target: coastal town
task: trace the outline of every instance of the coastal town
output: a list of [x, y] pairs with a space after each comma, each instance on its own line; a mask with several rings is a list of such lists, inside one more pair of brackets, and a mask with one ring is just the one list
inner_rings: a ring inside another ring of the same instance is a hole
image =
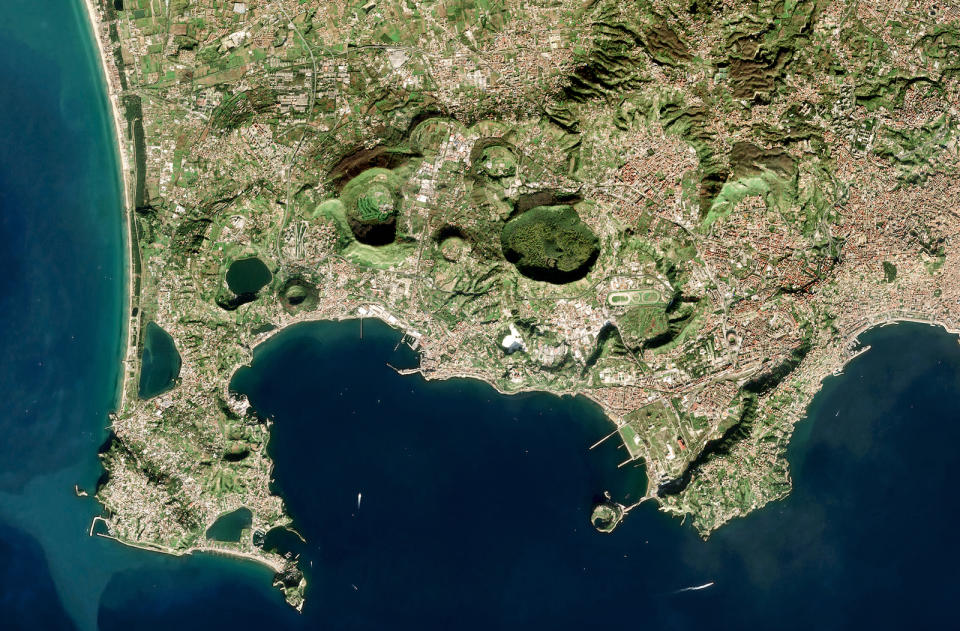
[[[659, 0], [631, 13], [614, 2], [341, 2], [185, 0], [88, 0], [117, 124], [127, 196], [131, 259], [129, 340], [123, 396], [101, 456], [107, 473], [97, 492], [107, 537], [176, 555], [209, 548], [267, 563], [292, 606], [302, 606], [306, 585], [294, 555], [263, 545], [267, 533], [295, 527], [271, 486], [270, 425], [229, 382], [257, 346], [295, 322], [376, 318], [403, 332], [425, 379], [477, 378], [508, 394], [532, 390], [589, 397], [612, 422], [607, 440], [621, 441], [622, 466], [645, 468], [647, 483], [628, 504], [601, 503], [594, 524], [606, 533], [645, 500], [689, 521], [702, 536], [787, 494], [792, 486], [785, 451], [814, 394], [859, 351], [858, 336], [871, 327], [907, 319], [959, 331], [957, 102], [960, 97], [960, 13], [936, 3], [794, 3], [724, 1], [722, 21], [707, 4]], [[242, 509], [252, 515], [235, 538], [210, 539], [213, 526]], [[148, 323], [170, 338], [168, 365], [157, 369], [162, 339], [152, 347]], [[155, 393], [143, 389], [156, 369], [172, 373]]]

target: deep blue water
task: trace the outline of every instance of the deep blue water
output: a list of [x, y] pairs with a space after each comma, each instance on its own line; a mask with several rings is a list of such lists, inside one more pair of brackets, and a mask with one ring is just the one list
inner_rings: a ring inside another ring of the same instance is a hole
[[230, 290], [237, 295], [257, 292], [271, 281], [272, 276], [266, 265], [259, 258], [251, 257], [238, 260], [231, 264], [226, 274], [225, 279]]
[[[3, 350], [0, 386], [4, 399], [0, 422], [0, 629], [95, 629], [105, 587], [140, 569], [206, 578], [227, 576], [232, 589], [255, 588], [267, 604], [282, 604], [267, 587], [271, 573], [247, 564], [231, 564], [227, 573], [215, 558], [167, 559], [88, 536], [90, 523], [101, 510], [92, 498], [77, 498], [73, 485], [92, 490], [102, 471], [95, 453], [106, 437], [107, 414], [114, 404], [123, 334], [123, 259], [122, 204], [108, 111], [95, 51], [80, 0], [5, 0], [0, 28], [0, 222], [0, 346]], [[202, 598], [200, 589], [189, 592]]]
[[[959, 558], [956, 540], [960, 378], [960, 344], [938, 328], [903, 324], [870, 331], [863, 340], [875, 347], [826, 383], [790, 446], [795, 489], [790, 497], [725, 527], [705, 544], [689, 528], [645, 504], [610, 535], [597, 534], [588, 524], [589, 508], [602, 489], [623, 497], [643, 481], [641, 471], [615, 468], [624, 453], [612, 443], [588, 452], [586, 448], [610, 429], [588, 401], [539, 395], [504, 397], [482, 384], [465, 381], [426, 383], [418, 377], [399, 377], [384, 364], [411, 365], [414, 358], [385, 326], [366, 321], [362, 343], [357, 322], [304, 325], [284, 332], [257, 351], [254, 364], [234, 380], [262, 413], [276, 417], [271, 450], [276, 459], [276, 484], [307, 543], [301, 549], [310, 585], [303, 615], [293, 612], [270, 586], [270, 572], [256, 565], [205, 556], [177, 559], [127, 548], [86, 533], [99, 508], [94, 500], [74, 496], [73, 484], [92, 490], [100, 471], [96, 454], [116, 392], [122, 334], [123, 254], [120, 192], [101, 83], [78, 0], [8, 0], [0, 40], [0, 260], [6, 272], [0, 280], [0, 338], [6, 356], [0, 379], [5, 399], [0, 446], [0, 629], [199, 629], [267, 627], [277, 629], [593, 628], [599, 623], [658, 629], [725, 628], [883, 628], [955, 626], [952, 601]], [[711, 589], [677, 594], [675, 589], [715, 581]]]
[[[413, 363], [409, 352], [392, 353], [398, 336], [382, 325], [366, 323], [362, 343], [356, 322], [307, 324], [290, 329], [257, 350], [252, 368], [238, 372], [233, 387], [247, 393], [261, 414], [275, 418], [271, 450], [276, 460], [275, 481], [308, 545], [303, 551], [312, 587], [302, 621], [342, 628], [414, 627], [517, 628], [531, 624], [556, 628], [590, 627], [599, 615], [612, 624], [633, 624], [639, 613], [650, 628], [694, 628], [706, 625], [840, 628], [869, 623], [879, 627], [948, 620], [958, 551], [953, 535], [955, 454], [942, 448], [960, 437], [954, 402], [960, 389], [960, 348], [955, 337], [928, 326], [903, 324], [874, 330], [863, 337], [874, 349], [848, 366], [845, 376], [828, 380], [790, 448], [796, 489], [788, 499], [728, 525], [705, 544], [690, 529], [644, 505], [610, 535], [599, 535], [586, 522], [595, 497], [603, 488], [624, 496], [627, 472], [615, 468], [623, 453], [611, 443], [600, 450], [586, 450], [607, 428], [593, 404], [538, 394], [504, 398], [485, 385], [462, 380], [434, 383], [397, 375], [387, 366]], [[709, 590], [673, 594], [674, 589], [715, 581]], [[363, 492], [362, 508], [356, 510], [356, 493]]]

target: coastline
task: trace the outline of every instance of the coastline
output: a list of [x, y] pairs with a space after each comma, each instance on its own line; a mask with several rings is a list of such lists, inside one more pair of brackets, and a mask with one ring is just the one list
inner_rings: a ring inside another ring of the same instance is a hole
[[[224, 548], [213, 545], [199, 546], [193, 546], [183, 550], [179, 550], [155, 544], [141, 543], [123, 540], [109, 534], [94, 532], [97, 522], [105, 522], [102, 516], [96, 516], [90, 526], [89, 536], [96, 536], [114, 541], [122, 545], [133, 547], [142, 550], [179, 557], [187, 556], [196, 553], [204, 553], [251, 561], [255, 562], [268, 568], [277, 573], [283, 571], [285, 565], [281, 562], [276, 562], [267, 557], [228, 548]], [[302, 536], [296, 533], [302, 540]]]
[[[125, 285], [123, 307], [125, 325], [120, 333], [125, 345], [119, 360], [122, 372], [116, 385], [120, 392], [115, 393], [113, 412], [109, 416], [110, 424], [107, 429], [112, 433], [114, 418], [126, 408], [128, 393], [138, 374], [137, 365], [140, 314], [137, 269], [135, 257], [140, 257], [135, 231], [133, 193], [135, 178], [132, 161], [122, 133], [125, 121], [120, 109], [121, 90], [115, 77], [120, 71], [107, 53], [104, 37], [102, 17], [96, 0], [83, 0], [83, 10], [87, 17], [92, 38], [96, 45], [96, 52], [112, 120], [112, 131], [119, 178], [123, 194], [124, 281]], [[180, 557], [196, 553], [205, 553], [255, 562], [279, 574], [285, 570], [287, 564], [266, 554], [251, 553], [240, 550], [209, 545], [192, 546], [182, 550], [157, 545], [140, 543], [122, 539], [109, 534], [95, 533], [99, 536], [139, 549]], [[302, 608], [303, 598], [297, 603], [291, 603], [299, 612]], [[98, 516], [91, 525], [91, 535], [93, 531]], [[304, 589], [305, 583], [300, 585], [300, 590]]]
[[[123, 220], [125, 301], [123, 305], [125, 326], [120, 334], [126, 345], [121, 358], [122, 374], [117, 384], [119, 390], [114, 399], [114, 412], [124, 410], [129, 384], [135, 375], [137, 343], [136, 326], [138, 318], [134, 313], [139, 301], [133, 280], [134, 256], [139, 256], [139, 252], [134, 252], [132, 189], [133, 183], [131, 162], [122, 135], [124, 120], [119, 108], [120, 91], [113, 76], [110, 59], [107, 55], [102, 38], [102, 22], [95, 0], [83, 0], [83, 10], [87, 17], [91, 35], [97, 47], [97, 55], [112, 121], [112, 130], [119, 180], [123, 194], [122, 205]], [[285, 568], [283, 563], [261, 555], [211, 545], [193, 546], [184, 550], [178, 550], [162, 546], [123, 540], [109, 534], [93, 532], [96, 522], [103, 518], [98, 516], [91, 524], [90, 535], [95, 535], [128, 546], [147, 551], [181, 557], [198, 553], [215, 555], [254, 562], [268, 568], [276, 574], [282, 572]]]
[[921, 314], [905, 312], [897, 313], [891, 312], [887, 312], [853, 329], [846, 337], [847, 345], [855, 343], [858, 337], [865, 332], [876, 327], [886, 326], [896, 324], [900, 322], [911, 322], [915, 323], [941, 327], [948, 333], [960, 336], [960, 328], [953, 326], [942, 320], [937, 318], [926, 318]]
[[[342, 322], [367, 319], [377, 320], [407, 337], [417, 340], [420, 335], [412, 325], [388, 311], [382, 305], [377, 305], [381, 314], [368, 311], [363, 315], [357, 312], [332, 315], [311, 313], [304, 313], [277, 327], [256, 337], [249, 348], [247, 359], [236, 362], [227, 372], [229, 377], [223, 384], [223, 394], [227, 400], [236, 396], [228, 386], [239, 369], [252, 366], [257, 349], [291, 327], [312, 322]], [[957, 335], [960, 343], [960, 327], [954, 326], [937, 317], [924, 317], [921, 313], [886, 311], [864, 322], [845, 334], [843, 343], [839, 351], [839, 361], [828, 374], [818, 380], [817, 386], [804, 405], [801, 413], [792, 426], [806, 419], [809, 406], [817, 392], [821, 391], [825, 377], [840, 375], [850, 362], [869, 351], [871, 347], [856, 348], [859, 336], [872, 329], [904, 322], [918, 323], [941, 328], [949, 334]], [[486, 378], [482, 374], [463, 372], [426, 372], [419, 366], [401, 370], [387, 364], [402, 376], [418, 374], [426, 381], [439, 381], [455, 379], [476, 380], [487, 385], [500, 395], [508, 396], [534, 392], [546, 393], [560, 398], [581, 396], [600, 408], [602, 415], [613, 427], [610, 437], [618, 432], [623, 424], [600, 401], [591, 396], [590, 391], [549, 389], [526, 385], [514, 390], [504, 390], [498, 383]], [[648, 471], [648, 486], [642, 499], [627, 510], [632, 509], [648, 499], [658, 499]], [[357, 309], [367, 309], [376, 303], [363, 303]], [[422, 349], [411, 346], [422, 360], [423, 353]], [[271, 476], [275, 464], [271, 462]], [[242, 400], [249, 405], [245, 395]], [[633, 460], [626, 460], [621, 466]]]
[[284, 568], [282, 564], [273, 562], [266, 558], [252, 554], [228, 548], [222, 548], [210, 545], [204, 546], [195, 546], [182, 550], [178, 550], [153, 544], [147, 544], [123, 540], [107, 534], [95, 533], [95, 535], [131, 547], [150, 552], [165, 554], [176, 557], [183, 557], [197, 553], [208, 554], [255, 562], [277, 573], [282, 572]]
[[[132, 215], [131, 170], [131, 162], [122, 134], [124, 120], [119, 108], [120, 90], [116, 84], [103, 41], [101, 16], [95, 0], [83, 0], [83, 10], [87, 17], [91, 32], [91, 36], [96, 46], [98, 59], [112, 121], [112, 131], [117, 161], [118, 174], [123, 194], [123, 220], [125, 300], [123, 304], [125, 325], [121, 335], [125, 345], [123, 354], [121, 358], [122, 374], [117, 384], [119, 391], [116, 396], [114, 410], [119, 411], [125, 408], [128, 384], [136, 358], [136, 317], [132, 315], [138, 303], [138, 296], [134, 295], [135, 284], [132, 277], [135, 256], [132, 235], [134, 227]], [[121, 69], [113, 68], [116, 73]]]
[[[128, 144], [122, 135], [125, 122], [120, 106], [121, 89], [116, 80], [118, 69], [109, 51], [109, 39], [104, 31], [100, 6], [98, 0], [84, 0], [84, 5], [97, 47], [101, 70], [104, 79], [114, 127], [113, 131], [124, 195], [124, 224], [127, 231], [125, 280], [127, 284], [125, 305], [127, 321], [124, 333], [126, 346], [122, 359], [123, 373], [119, 380], [120, 393], [116, 401], [116, 412], [123, 412], [129, 403], [128, 389], [135, 387], [140, 318], [138, 306], [139, 296], [135, 265], [140, 255], [135, 236], [136, 222], [133, 213], [132, 162]], [[853, 350], [856, 339], [863, 332], [878, 326], [903, 321], [917, 322], [943, 327], [948, 333], [960, 333], [942, 321], [913, 313], [888, 311], [856, 323], [844, 337], [844, 346], [840, 348], [831, 345], [823, 346], [820, 350], [828, 349], [830, 356], [825, 360], [834, 364], [833, 374], [840, 372], [847, 363], [868, 349]], [[403, 373], [419, 373], [426, 380], [469, 379], [482, 381], [498, 393], [507, 395], [533, 391], [550, 393], [558, 397], [581, 395], [600, 406], [605, 418], [618, 430], [621, 420], [598, 400], [590, 389], [583, 390], [542, 388], [535, 385], [526, 385], [506, 392], [502, 386], [478, 371], [446, 370], [440, 366], [424, 369], [418, 366]], [[343, 312], [332, 314], [306, 313], [255, 339], [246, 358], [232, 367], [222, 385], [223, 392], [229, 401], [229, 380], [240, 367], [250, 365], [256, 348], [290, 326], [305, 321], [337, 321], [373, 317], [415, 339], [420, 335], [408, 323], [390, 313], [379, 305], [382, 315], [369, 315], [363, 312]], [[179, 550], [157, 546], [145, 546], [110, 537], [125, 544], [175, 555], [187, 554], [204, 548]], [[813, 395], [808, 395], [799, 414], [790, 427], [805, 418]], [[643, 499], [658, 498], [653, 492], [652, 479], [648, 469], [648, 487]], [[237, 551], [229, 551], [230, 555], [261, 561], [269, 565], [269, 561]], [[822, 375], [815, 386], [814, 393], [823, 386]], [[273, 472], [274, 462], [269, 461], [269, 475]], [[420, 351], [421, 362], [425, 354]], [[377, 303], [364, 303], [369, 306]]]
[[[149, 288], [141, 293], [136, 264], [142, 260], [142, 250], [138, 246], [136, 236], [144, 224], [134, 214], [142, 196], [133, 188], [136, 169], [130, 142], [124, 131], [129, 123], [124, 115], [125, 91], [122, 87], [124, 75], [117, 81], [117, 72], [123, 73], [123, 62], [118, 69], [106, 29], [108, 24], [112, 25], [110, 8], [99, 0], [83, 0], [97, 49], [111, 111], [117, 163], [123, 187], [123, 229], [127, 230], [125, 271], [121, 274], [126, 284], [125, 325], [121, 323], [120, 344], [127, 344], [121, 356], [118, 345], [113, 351], [121, 362], [122, 374], [114, 377], [115, 387], [120, 389], [119, 396], [114, 393], [111, 404], [118, 413], [137, 406], [136, 391], [139, 367], [140, 332], [144, 317], [139, 308], [142, 300], [149, 301], [153, 295]], [[422, 364], [403, 373], [420, 373], [425, 380], [468, 379], [481, 381], [498, 393], [506, 395], [532, 391], [552, 393], [558, 397], [582, 395], [601, 407], [606, 419], [619, 429], [624, 417], [611, 415], [602, 402], [594, 399], [594, 390], [573, 388], [555, 391], [531, 385], [508, 391], [502, 389], [503, 382], [492, 381], [481, 372], [458, 369], [446, 370], [444, 365], [422, 368]], [[904, 321], [917, 322], [941, 327], [950, 333], [960, 333], [939, 320], [907, 316], [898, 317], [890, 311], [868, 318], [842, 341], [848, 345], [829, 351], [840, 350], [837, 355], [829, 358], [837, 367], [833, 374], [839, 374], [848, 363], [870, 348], [853, 349], [858, 337], [868, 330]], [[181, 549], [135, 543], [107, 535], [99, 535], [137, 548], [179, 556], [199, 552], [255, 561], [278, 571], [271, 558], [261, 558], [254, 553], [204, 546]], [[383, 317], [345, 314], [332, 320], [360, 319], [374, 317], [389, 325], [408, 334], [409, 324], [388, 321]], [[258, 347], [298, 321], [294, 321], [272, 331], [254, 344]], [[228, 390], [232, 376], [240, 366], [250, 365], [256, 348], [250, 347], [251, 361], [237, 364], [223, 383], [224, 390]], [[631, 507], [625, 507], [624, 514], [647, 499], [658, 499], [648, 478], [647, 495]], [[805, 419], [813, 397], [805, 401], [801, 420]], [[306, 317], [301, 321], [328, 321], [326, 317]], [[268, 462], [271, 478], [274, 465], [272, 457]], [[740, 379], [740, 375], [730, 375], [729, 381]], [[823, 387], [823, 379], [819, 378], [816, 389]], [[287, 224], [288, 209], [281, 224]], [[426, 355], [421, 351], [419, 359], [421, 363]]]

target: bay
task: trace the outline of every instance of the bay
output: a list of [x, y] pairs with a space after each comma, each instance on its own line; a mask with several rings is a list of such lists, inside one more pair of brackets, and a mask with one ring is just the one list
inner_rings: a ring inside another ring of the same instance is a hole
[[[615, 467], [625, 456], [613, 442], [588, 450], [610, 427], [587, 400], [535, 394], [506, 397], [472, 381], [428, 382], [395, 374], [385, 362], [407, 367], [416, 361], [386, 326], [366, 321], [361, 342], [357, 322], [306, 324], [285, 331], [257, 350], [255, 362], [234, 380], [262, 413], [275, 418], [271, 452], [276, 460], [276, 484], [307, 543], [300, 549], [310, 585], [303, 615], [293, 612], [270, 586], [270, 572], [256, 565], [207, 556], [172, 558], [129, 548], [87, 533], [99, 507], [94, 499], [76, 497], [73, 484], [92, 490], [101, 471], [95, 452], [106, 436], [106, 415], [115, 403], [123, 330], [124, 269], [121, 195], [103, 85], [79, 0], [11, 0], [0, 34], [0, 239], [3, 368], [0, 381], [6, 404], [0, 422], [0, 601], [4, 629], [203, 629], [266, 625], [276, 629], [590, 628], [603, 624], [658, 628], [894, 628], [953, 624], [952, 598], [959, 551], [953, 533], [958, 505], [956, 486], [960, 352], [956, 336], [923, 325], [903, 324], [871, 330], [862, 339], [874, 347], [825, 383], [788, 449], [796, 488], [790, 497], [722, 528], [706, 543], [682, 523], [644, 504], [611, 535], [598, 534], [588, 525], [589, 508], [603, 489], [625, 499], [643, 485], [642, 470]], [[677, 591], [710, 582], [708, 590]]]
[[[411, 365], [415, 358], [403, 347], [394, 351], [400, 336], [382, 324], [366, 321], [361, 342], [358, 322], [301, 324], [282, 332], [256, 350], [253, 365], [238, 372], [231, 386], [247, 394], [260, 414], [274, 420], [270, 450], [276, 462], [276, 485], [308, 544], [299, 547], [310, 585], [304, 614], [287, 628], [581, 628], [607, 624], [687, 629], [705, 626], [800, 628], [900, 627], [920, 621], [930, 625], [951, 620], [952, 565], [958, 558], [951, 518], [957, 507], [952, 451], [927, 449], [929, 436], [948, 446], [959, 432], [953, 403], [960, 388], [960, 347], [955, 336], [925, 325], [906, 324], [876, 329], [862, 336], [873, 348], [824, 385], [789, 449], [796, 479], [793, 495], [720, 529], [708, 542], [648, 504], [640, 507], [611, 535], [598, 534], [588, 524], [589, 511], [600, 490], [609, 489], [620, 499], [643, 484], [636, 471], [617, 469], [623, 451], [610, 443], [592, 452], [586, 448], [609, 429], [597, 408], [585, 400], [538, 394], [503, 397], [484, 384], [466, 380], [435, 382], [397, 375], [387, 364]], [[188, 624], [196, 609], [171, 610], [140, 592], [135, 600], [154, 602], [167, 624]], [[710, 589], [682, 591], [712, 581]]]

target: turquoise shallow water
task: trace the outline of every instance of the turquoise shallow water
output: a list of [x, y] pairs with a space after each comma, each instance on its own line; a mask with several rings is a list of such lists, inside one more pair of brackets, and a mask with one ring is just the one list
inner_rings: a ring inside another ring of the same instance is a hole
[[[298, 616], [269, 585], [270, 572], [255, 565], [211, 557], [177, 559], [135, 550], [86, 534], [98, 507], [93, 499], [75, 497], [73, 484], [91, 489], [101, 473], [96, 454], [116, 390], [122, 330], [122, 243], [120, 198], [103, 90], [78, 0], [12, 0], [0, 29], [0, 259], [7, 271], [0, 283], [1, 338], [6, 360], [0, 379], [6, 406], [0, 422], [0, 606], [3, 629], [169, 629], [264, 628], [287, 629], [593, 628], [598, 621], [634, 628], [884, 628], [953, 626], [954, 574], [960, 556], [954, 534], [958, 505], [956, 487], [960, 350], [955, 337], [929, 327], [905, 324], [873, 330], [863, 338], [875, 347], [825, 384], [789, 449], [796, 490], [790, 497], [726, 527], [705, 544], [688, 528], [644, 505], [610, 536], [596, 534], [587, 523], [590, 505], [604, 488], [623, 498], [643, 480], [639, 470], [615, 469], [623, 454], [615, 445], [586, 449], [609, 428], [589, 402], [542, 395], [504, 397], [482, 384], [458, 380], [436, 384], [394, 374], [385, 364], [410, 365], [414, 360], [388, 328], [367, 321], [361, 344], [357, 322], [307, 325], [288, 330], [257, 351], [255, 364], [234, 380], [264, 414], [275, 416], [276, 483], [307, 542], [300, 547], [310, 581], [307, 607]], [[679, 588], [715, 581], [706, 591], [676, 593]]]
[[[169, 560], [86, 535], [99, 506], [93, 499], [75, 497], [74, 483], [91, 490], [102, 472], [95, 452], [106, 437], [107, 413], [112, 406], [117, 386], [122, 331], [123, 259], [121, 197], [106, 100], [81, 0], [7, 0], [0, 26], [0, 241], [0, 261], [5, 271], [0, 283], [0, 347], [5, 352], [0, 387], [5, 396], [0, 430], [0, 629], [96, 628], [102, 590], [117, 573], [145, 568], [196, 572], [198, 568], [223, 566], [213, 559]], [[231, 564], [231, 581], [258, 586], [270, 601], [269, 572], [246, 564]]]
[[[0, 517], [9, 555], [0, 567], [27, 569], [13, 573], [0, 592], [21, 616], [50, 616], [49, 627], [64, 623], [62, 610], [71, 609], [92, 619], [97, 605], [78, 590], [65, 590], [79, 572], [89, 572], [91, 585], [98, 583], [100, 542], [89, 542], [84, 534], [97, 505], [73, 497], [73, 483], [92, 487], [100, 473], [95, 452], [104, 437], [104, 419], [116, 386], [116, 361], [119, 351], [122, 272], [117, 178], [92, 50], [77, 3], [41, 2], [8, 2], [0, 27], [0, 71], [4, 88], [0, 92], [0, 254], [4, 267], [0, 334], [6, 360], [0, 378], [7, 405], [1, 422], [4, 439], [0, 444]], [[18, 607], [32, 597], [49, 604], [47, 608]]]

